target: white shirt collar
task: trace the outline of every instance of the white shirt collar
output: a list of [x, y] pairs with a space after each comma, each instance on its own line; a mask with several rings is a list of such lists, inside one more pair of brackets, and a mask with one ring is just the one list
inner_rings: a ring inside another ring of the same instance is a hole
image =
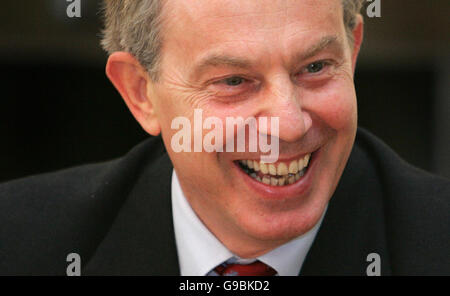
[[[173, 218], [178, 256], [179, 260], [181, 275], [186, 276], [204, 276], [214, 268], [220, 264], [234, 257], [241, 261], [221, 243], [207, 228], [200, 220], [190, 206], [183, 193], [174, 169], [172, 177], [172, 186], [171, 191]], [[257, 258], [259, 260], [274, 268], [280, 276], [294, 276], [298, 275], [305, 258], [312, 244], [325, 214], [326, 209], [319, 222], [309, 231], [303, 235]]]

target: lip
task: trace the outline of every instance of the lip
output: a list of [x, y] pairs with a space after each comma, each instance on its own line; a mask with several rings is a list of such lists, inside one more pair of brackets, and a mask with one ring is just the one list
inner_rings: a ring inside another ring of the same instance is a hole
[[282, 200], [294, 198], [298, 197], [304, 194], [310, 190], [313, 178], [315, 171], [317, 160], [320, 157], [321, 151], [320, 147], [319, 149], [313, 152], [312, 153], [307, 172], [304, 176], [294, 183], [289, 185], [281, 186], [273, 186], [265, 184], [255, 180], [248, 175], [244, 172], [242, 170], [237, 163], [234, 162], [235, 169], [239, 171], [238, 174], [242, 176], [244, 183], [254, 191], [261, 197], [266, 199], [277, 200]]

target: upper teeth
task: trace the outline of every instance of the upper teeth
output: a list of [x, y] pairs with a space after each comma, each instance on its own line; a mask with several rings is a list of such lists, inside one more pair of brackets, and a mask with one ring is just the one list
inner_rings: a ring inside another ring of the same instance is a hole
[[295, 174], [303, 169], [308, 166], [311, 154], [309, 153], [296, 160], [294, 160], [288, 163], [281, 162], [270, 164], [265, 163], [261, 161], [251, 160], [241, 160], [240, 162], [244, 165], [256, 171], [260, 171], [264, 174], [277, 175], [283, 176], [281, 175]]

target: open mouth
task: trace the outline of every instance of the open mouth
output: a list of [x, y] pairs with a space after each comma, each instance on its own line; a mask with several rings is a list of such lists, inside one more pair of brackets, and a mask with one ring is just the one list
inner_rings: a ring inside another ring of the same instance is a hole
[[293, 184], [301, 179], [307, 172], [312, 153], [310, 153], [290, 161], [282, 161], [270, 164], [257, 160], [241, 160], [237, 161], [240, 168], [248, 175], [255, 180], [264, 184], [274, 186], [285, 186]]

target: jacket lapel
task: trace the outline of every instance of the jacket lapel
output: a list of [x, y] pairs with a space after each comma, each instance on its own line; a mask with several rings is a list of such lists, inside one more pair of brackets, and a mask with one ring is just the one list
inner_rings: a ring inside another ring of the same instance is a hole
[[156, 159], [152, 165], [147, 165], [134, 186], [131, 190], [128, 197], [123, 205], [109, 231], [83, 270], [83, 275], [180, 275], [174, 236], [171, 202], [171, 177], [173, 168], [167, 153]]

